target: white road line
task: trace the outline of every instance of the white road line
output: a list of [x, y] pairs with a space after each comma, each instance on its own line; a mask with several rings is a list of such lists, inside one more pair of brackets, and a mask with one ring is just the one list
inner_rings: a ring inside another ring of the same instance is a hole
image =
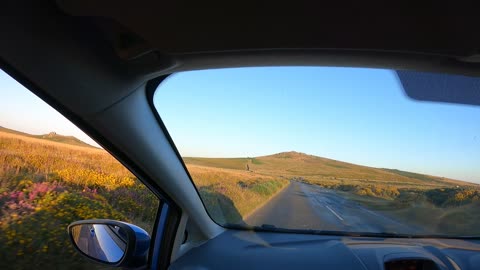
[[342, 221], [343, 221], [343, 218], [330, 208], [329, 206], [325, 205], [325, 207], [333, 213], [336, 217]]

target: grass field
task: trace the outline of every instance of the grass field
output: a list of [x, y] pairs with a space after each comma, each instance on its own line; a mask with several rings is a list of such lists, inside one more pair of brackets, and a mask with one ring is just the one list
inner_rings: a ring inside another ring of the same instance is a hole
[[[60, 269], [77, 269], [92, 268], [91, 264], [74, 251], [67, 237], [66, 226], [72, 222], [84, 219], [105, 218], [131, 222], [151, 232], [153, 227], [158, 203], [158, 199], [125, 168], [105, 151], [88, 145], [73, 137], [55, 134], [39, 135], [31, 135], [1, 127], [0, 132], [0, 253], [3, 258], [0, 262], [0, 269], [8, 268], [26, 268], [31, 266]], [[271, 176], [259, 174], [234, 166], [242, 161], [225, 161], [225, 168], [218, 168], [188, 164], [188, 169], [211, 216], [219, 223], [241, 223], [245, 217], [268, 200], [287, 185], [288, 181]]]
[[79, 144], [74, 141], [66, 140], [73, 143], [58, 142], [3, 130], [0, 134], [0, 253], [3, 257], [0, 261], [0, 269], [20, 269], [29, 268], [34, 264], [36, 268], [57, 269], [77, 269], [92, 268], [91, 264], [75, 252], [66, 234], [66, 225], [77, 220], [97, 218], [107, 218], [131, 222], [140, 226], [151, 232], [159, 200], [127, 170], [104, 150]]

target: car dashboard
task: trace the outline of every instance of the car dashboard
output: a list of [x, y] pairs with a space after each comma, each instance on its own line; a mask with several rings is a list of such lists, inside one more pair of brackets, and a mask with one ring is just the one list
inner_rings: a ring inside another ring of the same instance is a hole
[[206, 242], [190, 250], [171, 264], [170, 269], [319, 269], [384, 270], [464, 270], [480, 268], [480, 240], [410, 238], [389, 238], [355, 237], [296, 234], [229, 230]]

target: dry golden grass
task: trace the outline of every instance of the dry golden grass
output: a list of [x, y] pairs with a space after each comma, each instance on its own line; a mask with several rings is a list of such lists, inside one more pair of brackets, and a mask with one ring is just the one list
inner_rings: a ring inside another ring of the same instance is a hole
[[246, 169], [247, 163], [250, 170], [261, 175], [277, 177], [288, 179], [297, 178], [301, 178], [313, 184], [320, 184], [325, 186], [354, 185], [366, 186], [371, 185], [393, 185], [398, 188], [405, 188], [428, 189], [434, 188], [449, 187], [457, 185], [473, 185], [473, 184], [457, 180], [440, 177], [386, 169], [363, 166], [339, 161], [295, 152], [285, 152], [277, 154], [252, 158], [230, 158], [226, 159], [218, 158], [184, 158], [187, 163], [213, 167]]
[[369, 183], [392, 183], [406, 185], [418, 185], [439, 186], [439, 183], [432, 183], [413, 178], [411, 178], [385, 171], [380, 169], [362, 166], [311, 156], [306, 156], [287, 158], [283, 158], [275, 156], [269, 156], [256, 158], [263, 163], [259, 165], [252, 164], [251, 169], [260, 173], [272, 175], [282, 175], [285, 177], [302, 177], [309, 180], [316, 181], [327, 181], [333, 183], [340, 184]]
[[[39, 139], [0, 131], [0, 159], [7, 161], [0, 168], [0, 174], [16, 176], [20, 173], [28, 173], [43, 174], [46, 178], [54, 176], [70, 184], [88, 187], [101, 187], [109, 190], [113, 190], [119, 187], [133, 187], [135, 182], [134, 176], [109, 154], [105, 150], [88, 147], [79, 146]], [[277, 192], [288, 184], [287, 180], [272, 176], [267, 176], [243, 170], [229, 169], [192, 165], [187, 163], [188, 169], [199, 192], [211, 216], [219, 223], [232, 223], [241, 221], [244, 217], [266, 202]]]
[[0, 173], [4, 178], [5, 181], [0, 182], [0, 190], [13, 184], [12, 180], [20, 177], [35, 178], [41, 177], [48, 181], [54, 181], [57, 179], [68, 183], [92, 188], [100, 187], [112, 190], [122, 186], [133, 186], [136, 178], [122, 165], [105, 150], [88, 147], [78, 146], [34, 138], [10, 133], [0, 132], [0, 159], [2, 162], [0, 165]]
[[158, 199], [121, 164], [104, 150], [39, 139], [30, 136], [0, 131], [0, 252], [5, 258], [0, 264], [0, 268], [29, 268], [33, 265], [42, 265], [46, 268], [63, 269], [62, 265], [72, 267], [85, 265], [84, 261], [75, 253], [65, 232], [66, 225], [77, 220], [102, 218], [122, 220], [136, 224], [151, 232], [157, 212]]
[[67, 144], [59, 142], [50, 141], [42, 139], [29, 137], [12, 133], [0, 131], [0, 138], [10, 138], [17, 139], [30, 143], [40, 144], [43, 145], [64, 148], [68, 148], [68, 149], [80, 151], [92, 153], [104, 153], [108, 154], [105, 150], [97, 148]]

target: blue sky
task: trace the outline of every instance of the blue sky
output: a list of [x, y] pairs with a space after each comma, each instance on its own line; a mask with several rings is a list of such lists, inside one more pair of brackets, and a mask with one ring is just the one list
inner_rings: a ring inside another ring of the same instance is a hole
[[188, 72], [174, 75], [161, 84], [155, 95], [155, 104], [182, 156], [227, 157], [259, 156], [292, 150], [353, 163], [377, 167], [394, 168], [480, 182], [480, 107], [414, 101], [406, 97], [394, 72], [386, 70], [318, 67], [284, 67], [280, 68], [247, 68]]
[[[480, 107], [412, 101], [405, 96], [394, 72], [383, 70], [343, 68], [284, 67], [280, 68], [249, 68], [187, 72], [174, 75], [161, 84], [155, 95], [155, 104], [181, 154], [185, 156], [224, 157], [248, 157], [265, 155], [292, 150], [367, 166], [393, 168], [466, 180], [480, 183]], [[52, 131], [65, 135], [72, 135], [92, 145], [98, 145], [61, 115], [0, 70], [0, 87], [2, 95], [0, 102], [0, 126], [6, 127], [34, 134], [43, 134]]]

